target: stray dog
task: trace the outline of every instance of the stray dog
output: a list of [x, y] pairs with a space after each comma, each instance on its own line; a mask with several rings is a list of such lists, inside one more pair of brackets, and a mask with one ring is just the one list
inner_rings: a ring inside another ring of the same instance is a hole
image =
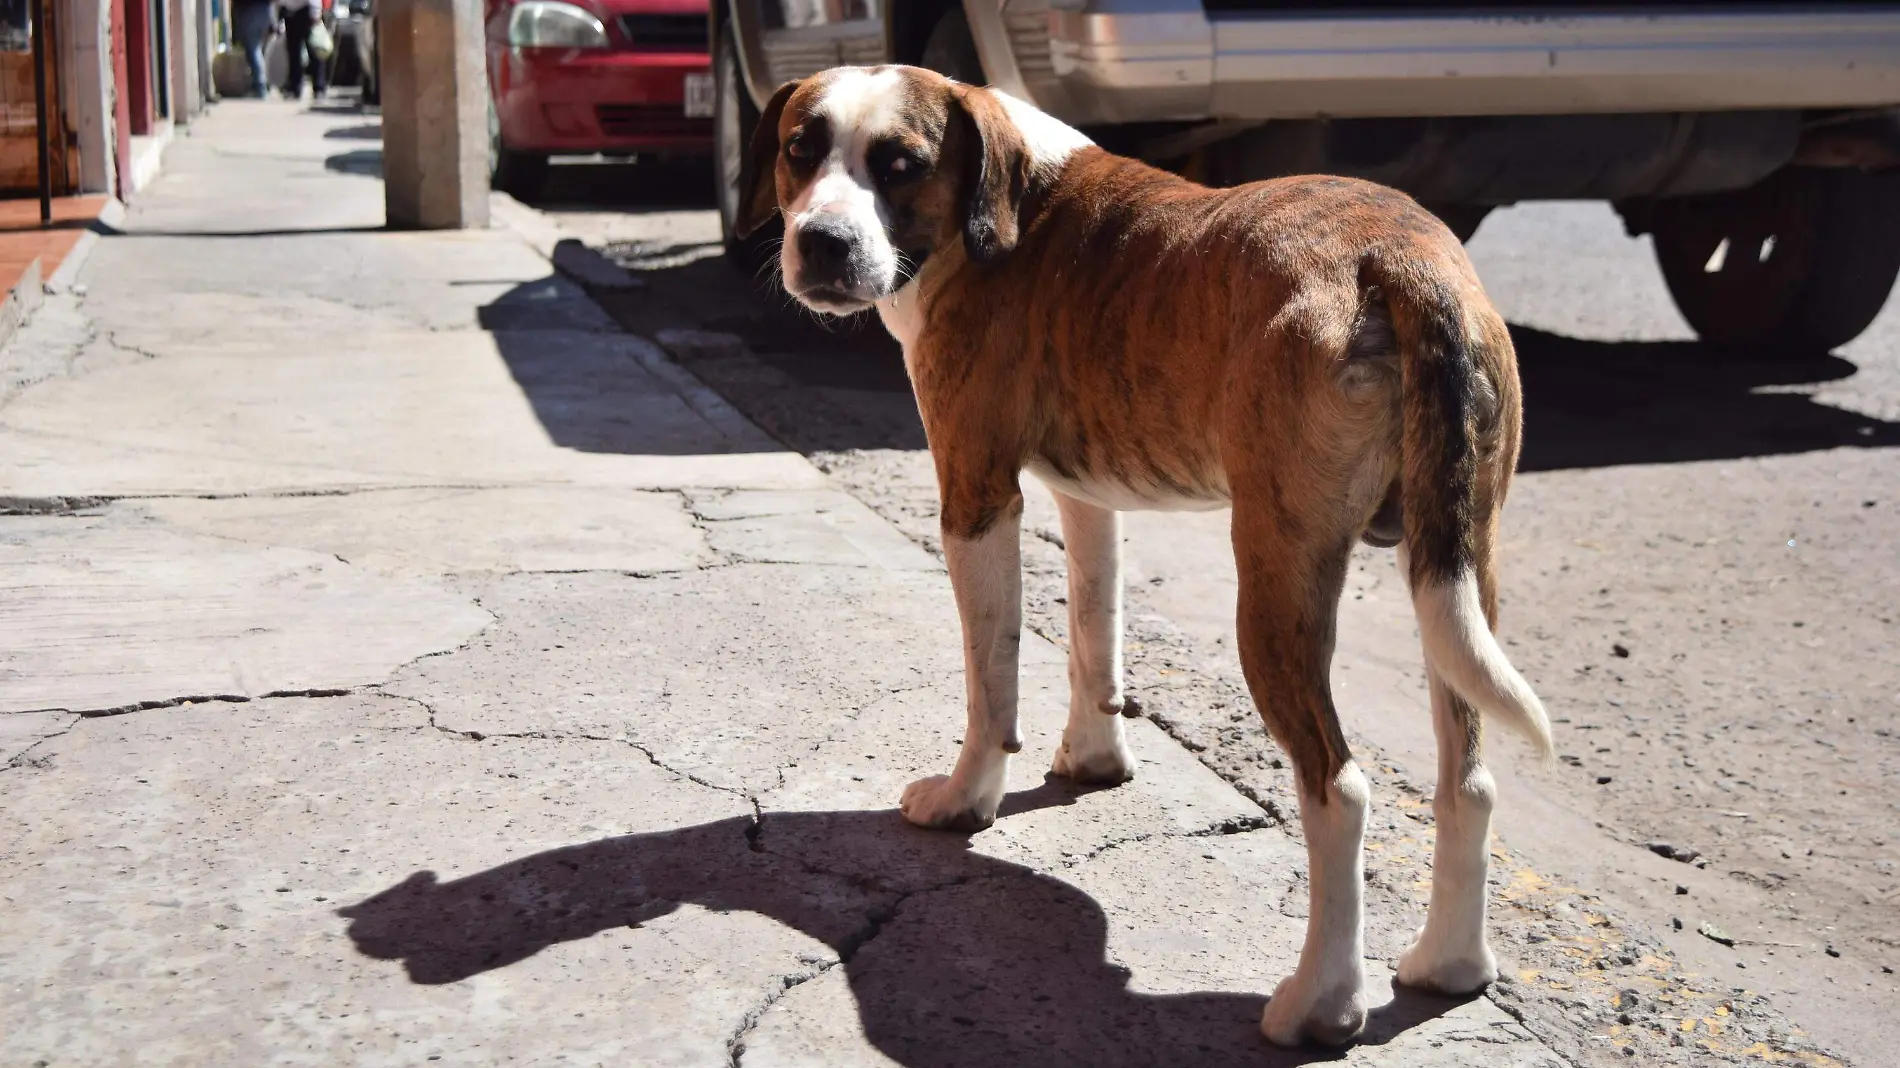
[[812, 310], [839, 315], [875, 308], [903, 349], [940, 485], [943, 546], [964, 633], [968, 729], [953, 773], [912, 782], [900, 801], [906, 819], [921, 826], [975, 830], [991, 824], [1004, 794], [1009, 755], [1018, 751], [1021, 471], [1030, 470], [1055, 492], [1069, 567], [1071, 707], [1053, 771], [1083, 782], [1121, 783], [1136, 770], [1122, 727], [1120, 510], [1232, 508], [1241, 667], [1269, 732], [1293, 761], [1310, 866], [1310, 919], [1299, 964], [1267, 1004], [1260, 1027], [1274, 1043], [1347, 1042], [1364, 1028], [1362, 852], [1369, 793], [1342, 734], [1328, 687], [1336, 611], [1354, 540], [1397, 546], [1419, 620], [1439, 756], [1433, 879], [1427, 923], [1397, 965], [1401, 983], [1455, 994], [1479, 990], [1498, 974], [1485, 934], [1487, 842], [1495, 785], [1481, 758], [1481, 712], [1551, 750], [1546, 712], [1495, 641], [1497, 521], [1519, 450], [1522, 410], [1512, 342], [1456, 238], [1432, 215], [1394, 189], [1336, 177], [1296, 177], [1216, 191], [1100, 149], [1080, 132], [1014, 98], [910, 67], [834, 68], [780, 88], [764, 110], [739, 179], [741, 235], [783, 213], [782, 275], [787, 291]]

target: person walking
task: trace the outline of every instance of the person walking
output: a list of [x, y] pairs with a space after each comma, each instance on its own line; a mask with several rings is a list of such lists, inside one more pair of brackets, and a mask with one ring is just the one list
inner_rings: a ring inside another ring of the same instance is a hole
[[262, 98], [267, 95], [269, 84], [264, 53], [265, 41], [276, 19], [276, 0], [234, 0], [232, 11], [233, 32], [244, 52], [251, 72], [252, 96]]
[[311, 47], [311, 39], [314, 28], [322, 23], [323, 0], [282, 0], [286, 36], [285, 43], [289, 71], [284, 93], [291, 100], [301, 99], [307, 67], [315, 98], [320, 99], [326, 95], [328, 76], [327, 57]]

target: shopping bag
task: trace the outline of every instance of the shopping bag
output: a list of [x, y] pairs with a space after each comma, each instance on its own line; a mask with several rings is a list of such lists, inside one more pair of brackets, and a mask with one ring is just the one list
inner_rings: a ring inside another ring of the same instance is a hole
[[309, 37], [309, 50], [318, 60], [328, 60], [334, 52], [335, 44], [334, 38], [331, 32], [319, 19], [313, 23]]

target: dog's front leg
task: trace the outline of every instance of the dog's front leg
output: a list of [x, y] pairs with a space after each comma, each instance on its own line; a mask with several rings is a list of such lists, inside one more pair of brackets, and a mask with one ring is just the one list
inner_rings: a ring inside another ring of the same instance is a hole
[[1053, 773], [1085, 783], [1117, 784], [1133, 778], [1136, 765], [1121, 722], [1125, 703], [1122, 662], [1121, 514], [1052, 490], [1060, 515], [1068, 565], [1070, 710], [1064, 733], [1054, 760]]
[[1018, 725], [1018, 665], [1021, 623], [1020, 493], [999, 511], [990, 511], [988, 523], [964, 521], [951, 501], [946, 501], [944, 520], [944, 552], [962, 625], [967, 697], [967, 728], [956, 766], [949, 776], [933, 776], [910, 783], [899, 804], [906, 819], [918, 826], [973, 831], [992, 824], [1006, 788], [1008, 757], [1022, 748]]

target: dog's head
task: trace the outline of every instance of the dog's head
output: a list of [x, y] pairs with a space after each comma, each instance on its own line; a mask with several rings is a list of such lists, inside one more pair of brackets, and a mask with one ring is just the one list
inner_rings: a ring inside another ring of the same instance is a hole
[[745, 237], [782, 212], [786, 231], [780, 258], [785, 288], [814, 311], [843, 315], [862, 310], [897, 291], [945, 242], [960, 242], [970, 260], [985, 265], [1008, 253], [1018, 241], [1018, 214], [1031, 175], [1031, 155], [1003, 97], [991, 90], [964, 85], [918, 67], [835, 68], [780, 87], [763, 111], [740, 176], [737, 230]]

